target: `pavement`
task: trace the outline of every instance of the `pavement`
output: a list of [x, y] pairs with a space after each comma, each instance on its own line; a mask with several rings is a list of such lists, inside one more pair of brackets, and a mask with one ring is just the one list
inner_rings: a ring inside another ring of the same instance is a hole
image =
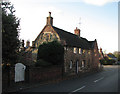
[[42, 85], [36, 86], [38, 87], [34, 87], [27, 89], [19, 91], [20, 92], [27, 93], [32, 92], [33, 94], [39, 92], [39, 93], [44, 92], [49, 92], [47, 93], [53, 92], [51, 93], [59, 92], [63, 92], [67, 94], [82, 93], [84, 94], [89, 93], [95, 94], [94, 93], [98, 94], [100, 93], [104, 94], [102, 93], [113, 94], [118, 94], [118, 93], [120, 90], [119, 85], [119, 81], [120, 77], [119, 72], [120, 72], [119, 67], [118, 65], [106, 65], [105, 67], [104, 65], [104, 70], [100, 72], [85, 76], [79, 78], [79, 77], [67, 80], [64, 80], [57, 83], [53, 83]]

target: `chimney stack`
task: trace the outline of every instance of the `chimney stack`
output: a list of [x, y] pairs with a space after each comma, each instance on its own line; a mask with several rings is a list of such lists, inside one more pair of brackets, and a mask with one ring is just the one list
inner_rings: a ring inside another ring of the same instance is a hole
[[35, 47], [35, 41], [32, 41], [32, 47]]
[[27, 40], [26, 45], [26, 47], [30, 47], [30, 42], [31, 41]]
[[79, 29], [76, 27], [75, 31], [74, 29], [74, 34], [78, 35], [80, 38], [80, 29]]
[[52, 26], [53, 24], [53, 18], [51, 16], [51, 12], [49, 12], [49, 17], [47, 17], [47, 23], [45, 24], [50, 25]]
[[22, 40], [22, 46], [24, 49], [24, 40]]
[[102, 52], [102, 48], [100, 46], [100, 52]]

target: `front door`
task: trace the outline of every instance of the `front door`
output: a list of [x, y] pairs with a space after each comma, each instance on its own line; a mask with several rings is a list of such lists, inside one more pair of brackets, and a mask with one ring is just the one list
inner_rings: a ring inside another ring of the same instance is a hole
[[78, 69], [79, 71], [78, 65], [78, 61], [76, 61], [76, 74], [78, 74]]

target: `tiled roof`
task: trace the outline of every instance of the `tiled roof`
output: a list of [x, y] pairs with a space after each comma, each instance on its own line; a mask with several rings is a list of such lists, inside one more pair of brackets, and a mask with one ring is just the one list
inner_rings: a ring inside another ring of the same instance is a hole
[[88, 41], [90, 45], [90, 48], [94, 48], [95, 41]]
[[85, 38], [80, 37], [72, 33], [66, 31], [58, 28], [54, 26], [52, 26], [55, 31], [57, 32], [60, 37], [61, 40], [65, 40], [66, 41], [66, 45], [69, 46], [75, 47], [79, 47], [83, 49], [90, 49], [94, 48], [94, 45], [95, 41], [89, 41]]

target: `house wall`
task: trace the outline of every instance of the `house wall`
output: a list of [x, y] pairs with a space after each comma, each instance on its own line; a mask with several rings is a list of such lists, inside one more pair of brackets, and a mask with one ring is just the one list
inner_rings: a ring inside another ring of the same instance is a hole
[[44, 42], [49, 42], [55, 40], [61, 41], [60, 40], [60, 39], [58, 35], [50, 25], [46, 25], [38, 36], [36, 40], [32, 43], [35, 43], [31, 45], [35, 46], [34, 47], [32, 51], [32, 55], [33, 59], [32, 57], [33, 61], [36, 61], [37, 57], [37, 54], [39, 45], [40, 45]]
[[59, 42], [60, 39], [58, 35], [51, 26], [47, 25], [46, 25], [44, 29], [42, 31], [38, 36], [34, 43], [34, 45], [36, 48], [40, 47], [38, 46], [44, 42], [49, 42], [54, 40], [58, 40]]
[[[75, 48], [73, 47], [67, 47], [66, 49], [65, 47], [64, 61], [64, 70], [65, 74], [72, 75], [76, 74], [76, 63], [78, 60], [78, 72], [81, 73], [79, 72], [84, 72], [86, 70], [90, 70], [91, 68], [92, 62], [92, 58], [91, 51], [90, 50], [86, 50], [86, 52], [81, 54], [79, 54], [79, 50], [78, 49], [80, 48], [77, 48], [77, 53], [74, 53], [73, 49]], [[82, 62], [85, 61], [85, 64], [83, 68], [82, 66]], [[70, 68], [70, 63], [72, 60], [72, 68]], [[89, 51], [90, 53], [91, 54], [88, 53]]]
[[97, 42], [95, 42], [94, 49], [92, 51], [92, 56], [93, 64], [92, 68], [94, 69], [98, 69], [99, 67], [100, 62], [99, 61], [99, 53], [98, 49]]

